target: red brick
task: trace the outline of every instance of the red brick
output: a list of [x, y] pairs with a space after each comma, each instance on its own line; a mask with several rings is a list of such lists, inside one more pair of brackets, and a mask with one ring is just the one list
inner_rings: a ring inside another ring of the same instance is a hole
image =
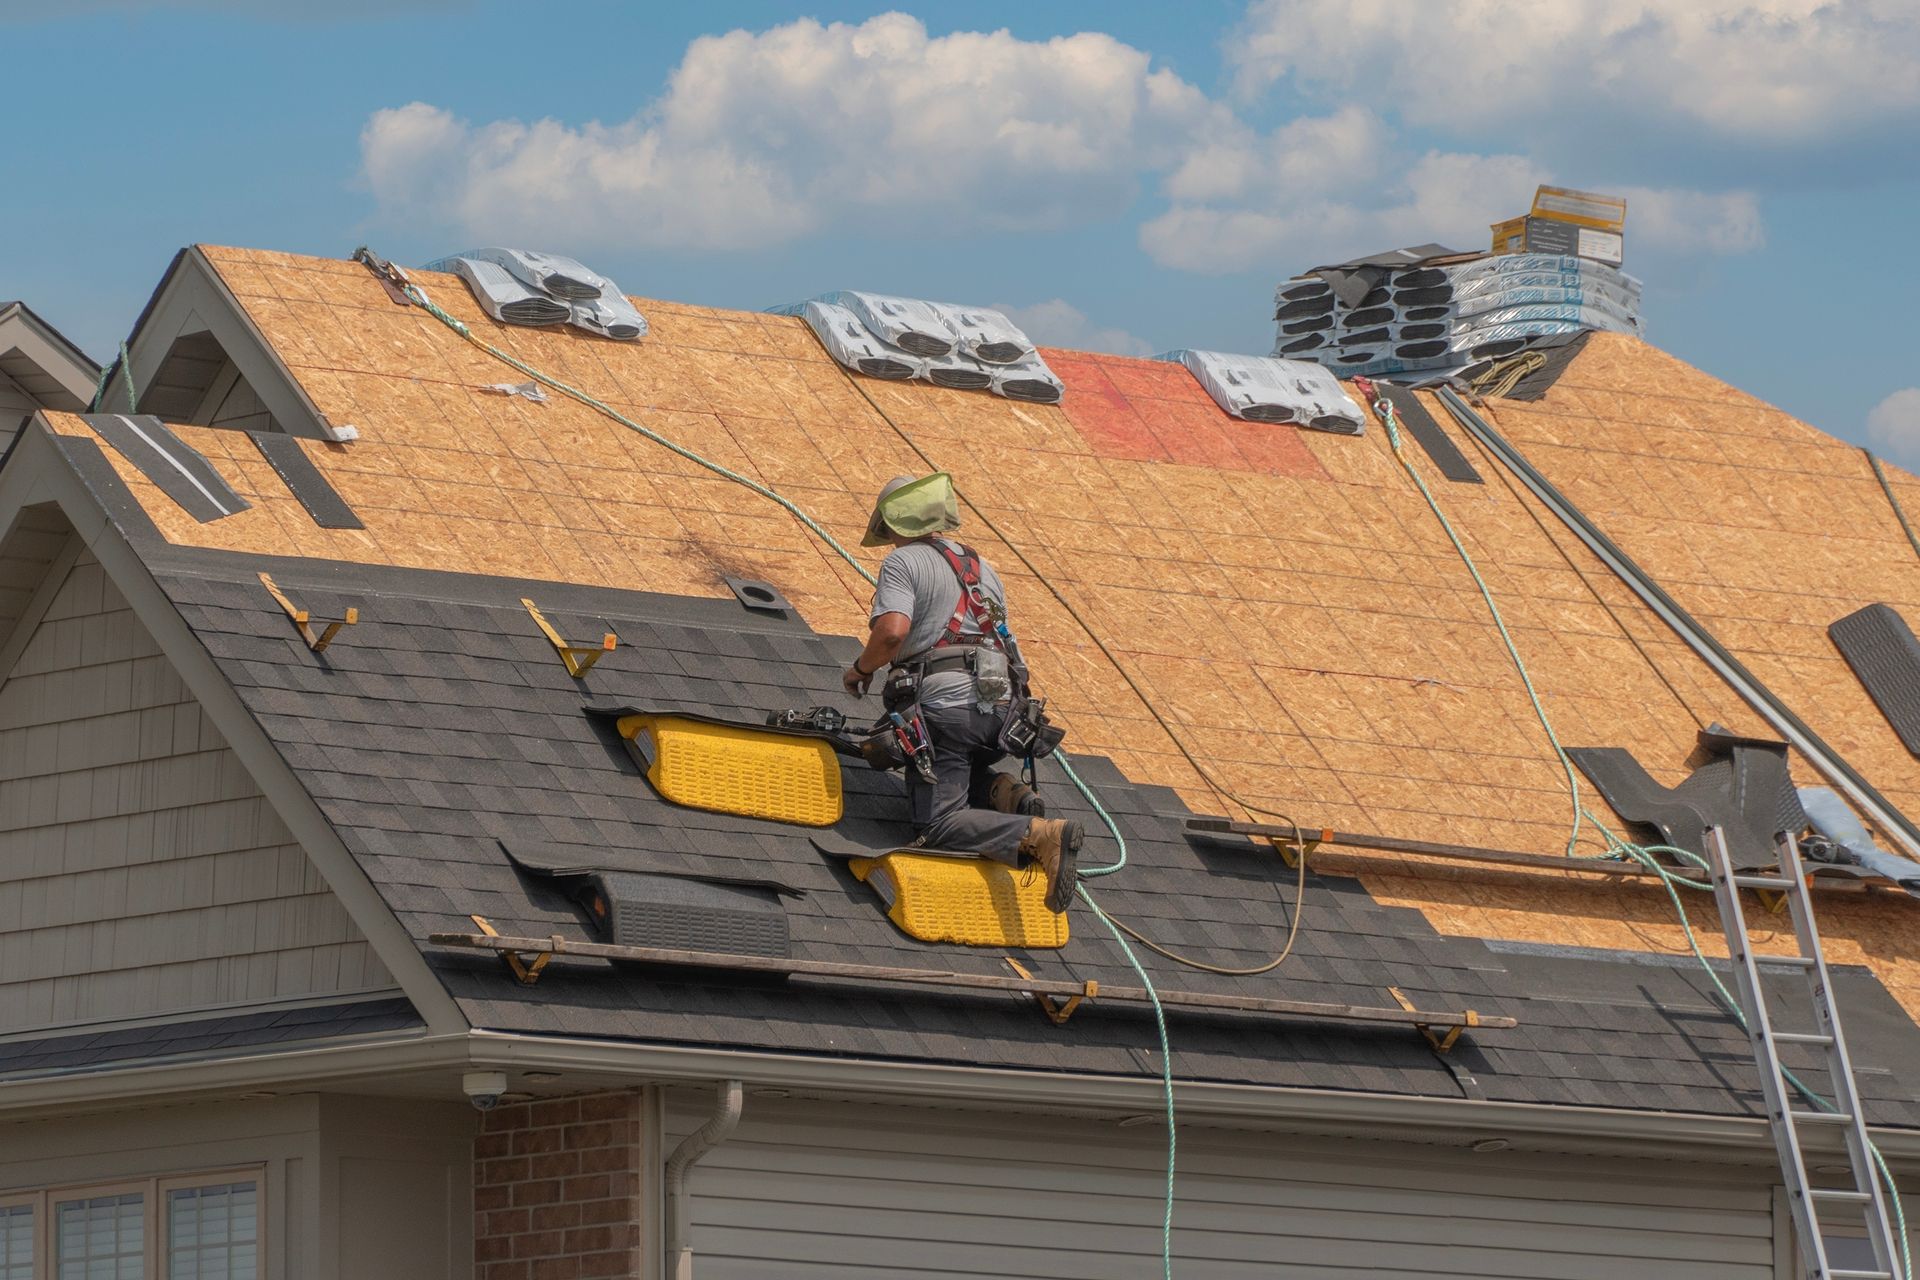
[[517, 1156], [548, 1153], [560, 1150], [565, 1144], [565, 1131], [557, 1127], [543, 1128], [529, 1128], [517, 1131], [511, 1135], [513, 1154]]
[[511, 1134], [504, 1132], [488, 1132], [475, 1139], [473, 1157], [478, 1160], [484, 1160], [505, 1157], [511, 1154]]
[[634, 1211], [634, 1205], [631, 1198], [587, 1201], [581, 1204], [581, 1224], [608, 1223], [622, 1221], [631, 1217]]
[[601, 1280], [614, 1277], [625, 1278], [637, 1273], [639, 1266], [639, 1256], [637, 1250], [618, 1250], [604, 1253], [581, 1256], [578, 1260], [580, 1268], [578, 1275], [584, 1280]]
[[483, 1280], [531, 1280], [529, 1264], [523, 1261], [496, 1261], [488, 1264], [484, 1272]]
[[[567, 1201], [575, 1202], [602, 1199], [625, 1192], [625, 1175], [598, 1173], [567, 1178], [562, 1183], [562, 1198]], [[620, 1187], [616, 1191], [616, 1181]]]
[[530, 1110], [529, 1104], [513, 1104], [505, 1107], [499, 1107], [482, 1115], [482, 1133], [508, 1132], [527, 1127]]
[[631, 1148], [607, 1147], [590, 1149], [580, 1152], [579, 1172], [588, 1173], [624, 1170], [632, 1159]]
[[507, 1207], [510, 1203], [510, 1184], [501, 1183], [487, 1186], [476, 1186], [474, 1193], [474, 1206], [477, 1214]]
[[552, 1257], [564, 1251], [564, 1233], [559, 1231], [525, 1232], [511, 1238], [511, 1253], [513, 1257], [526, 1259]]
[[563, 1255], [557, 1257], [542, 1259], [534, 1262], [532, 1269], [533, 1280], [577, 1280], [581, 1274], [580, 1259], [574, 1255]]
[[511, 1252], [509, 1238], [504, 1236], [490, 1236], [482, 1232], [475, 1237], [475, 1263], [485, 1263], [507, 1258]]
[[550, 1153], [532, 1156], [529, 1160], [529, 1179], [559, 1179], [568, 1178], [579, 1173], [581, 1156], [574, 1150], [559, 1150]]
[[606, 1251], [616, 1244], [613, 1227], [602, 1225], [574, 1228], [565, 1232], [563, 1248], [567, 1253], [576, 1254]]
[[523, 1181], [514, 1185], [512, 1191], [512, 1203], [517, 1206], [530, 1206], [554, 1203], [560, 1199], [560, 1183], [555, 1180], [542, 1180], [540, 1181]]
[[555, 1126], [571, 1124], [580, 1118], [580, 1101], [576, 1098], [560, 1098], [532, 1104], [530, 1124], [534, 1126]]
[[528, 1178], [528, 1161], [523, 1158], [506, 1158], [479, 1162], [476, 1179], [477, 1185], [485, 1186], [519, 1182]]
[[578, 1227], [582, 1221], [582, 1206], [577, 1203], [561, 1203], [542, 1205], [530, 1210], [530, 1223], [519, 1230], [548, 1230]]
[[581, 1150], [585, 1148], [610, 1146], [615, 1144], [615, 1126], [607, 1122], [568, 1125], [563, 1131], [563, 1147], [572, 1150]]
[[481, 1215], [477, 1230], [481, 1237], [506, 1236], [531, 1229], [530, 1215], [526, 1208], [509, 1208], [486, 1213]]
[[587, 1096], [579, 1099], [579, 1116], [582, 1121], [627, 1118], [635, 1114], [638, 1098], [637, 1092], [622, 1092]]

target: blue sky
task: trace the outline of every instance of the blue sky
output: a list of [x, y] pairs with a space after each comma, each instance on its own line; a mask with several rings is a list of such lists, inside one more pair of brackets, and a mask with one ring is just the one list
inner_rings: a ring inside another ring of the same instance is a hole
[[1920, 279], [1910, 242], [1920, 203], [1920, 7], [1907, 0], [1465, 0], [1398, 7], [1331, 0], [1227, 0], [1086, 6], [991, 3], [910, 11], [847, 5], [464, 4], [454, 0], [0, 0], [11, 99], [30, 125], [13, 131], [0, 203], [0, 297], [21, 296], [99, 358], [111, 353], [178, 246], [197, 240], [341, 256], [363, 241], [404, 263], [504, 241], [574, 253], [640, 294], [754, 309], [844, 286], [1007, 306], [1040, 340], [1144, 353], [1179, 346], [1268, 351], [1273, 284], [1318, 262], [1429, 239], [1478, 248], [1489, 221], [1518, 212], [1539, 180], [1628, 194], [1627, 268], [1645, 280], [1647, 333], [1656, 344], [1838, 435], [1920, 464], [1920, 366], [1910, 300]]

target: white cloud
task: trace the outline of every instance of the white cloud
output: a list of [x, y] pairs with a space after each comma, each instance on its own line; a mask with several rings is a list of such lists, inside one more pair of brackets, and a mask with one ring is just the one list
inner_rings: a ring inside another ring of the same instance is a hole
[[1628, 187], [1614, 190], [1627, 200], [1629, 253], [1636, 244], [1670, 251], [1733, 254], [1755, 251], [1765, 243], [1758, 200], [1752, 192], [1707, 193], [1687, 190]]
[[1081, 310], [1062, 299], [1056, 298], [1026, 306], [1014, 306], [1003, 303], [992, 304], [994, 308], [1003, 312], [1035, 342], [1044, 345], [1133, 356], [1147, 356], [1155, 353], [1154, 346], [1122, 328], [1097, 327]]
[[552, 120], [472, 123], [420, 102], [374, 113], [362, 135], [363, 172], [383, 210], [404, 214], [433, 210], [471, 236], [570, 244], [734, 249], [790, 241], [836, 224], [847, 230], [909, 229], [932, 238], [950, 232], [1057, 228], [1112, 214], [1131, 205], [1144, 175], [1171, 165], [1210, 120], [1225, 128], [1231, 113], [1173, 74], [1151, 67], [1149, 55], [1101, 33], [1025, 42], [1004, 31], [930, 37], [920, 20], [894, 12], [857, 25], [800, 20], [759, 33], [738, 30], [693, 41], [660, 98], [623, 123], [575, 126]]
[[1697, 126], [1710, 134], [1760, 144], [1812, 142], [1920, 118], [1920, 6], [1906, 0], [1454, 0], [1450, 3], [1392, 3], [1387, 0], [1255, 0], [1242, 30], [1225, 46], [1243, 93], [1283, 79], [1346, 93], [1363, 93], [1409, 120], [1461, 130], [1500, 126], [1510, 133], [1540, 114], [1591, 123], [1596, 117], [1657, 122], [1670, 131]]
[[1866, 423], [1869, 446], [1908, 468], [1920, 469], [1920, 387], [1911, 387], [1892, 392], [1869, 411]]

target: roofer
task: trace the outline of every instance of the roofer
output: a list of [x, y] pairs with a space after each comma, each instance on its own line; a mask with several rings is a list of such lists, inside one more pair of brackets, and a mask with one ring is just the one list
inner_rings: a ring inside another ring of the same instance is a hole
[[958, 511], [950, 476], [938, 472], [927, 477], [896, 476], [880, 490], [862, 546], [894, 546], [882, 564], [870, 612], [870, 637], [842, 680], [848, 692], [862, 697], [882, 667], [893, 667], [882, 690], [886, 708], [913, 722], [915, 707], [931, 754], [930, 777], [910, 766], [906, 771], [911, 816], [922, 847], [972, 852], [1016, 867], [1029, 857], [1047, 876], [1046, 906], [1057, 913], [1067, 909], [1077, 884], [1076, 858], [1084, 836], [1079, 822], [1046, 818], [1041, 797], [1018, 777], [990, 768], [1015, 749], [1029, 759], [1050, 753], [1063, 734], [1045, 725], [1044, 704], [1029, 697], [1027, 669], [1006, 620], [1005, 590], [993, 568], [971, 548], [940, 535], [959, 527]]

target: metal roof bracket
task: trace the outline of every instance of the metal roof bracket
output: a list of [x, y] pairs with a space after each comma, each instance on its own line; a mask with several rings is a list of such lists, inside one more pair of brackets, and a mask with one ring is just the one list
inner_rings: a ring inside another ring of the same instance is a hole
[[326, 624], [324, 630], [316, 634], [312, 626], [310, 611], [297, 607], [277, 586], [267, 572], [260, 572], [258, 576], [262, 584], [293, 622], [303, 640], [314, 653], [323, 652], [343, 626], [356, 624], [358, 620], [358, 607], [349, 607], [342, 618]]
[[617, 644], [617, 636], [611, 632], [605, 633], [598, 647], [574, 646], [565, 641], [531, 599], [523, 598], [521, 602], [560, 657], [570, 676], [579, 679], [584, 677], [605, 653], [614, 650]]
[[[1083, 1001], [1097, 999], [1100, 987], [1096, 980], [1086, 980], [1082, 991], [1069, 997], [1060, 1003], [1045, 993], [1037, 991], [1031, 993], [1042, 1011], [1054, 1025], [1064, 1025]], [[1022, 979], [1033, 980], [1033, 975], [1026, 967], [1012, 957], [1004, 957], [1005, 963]]]

